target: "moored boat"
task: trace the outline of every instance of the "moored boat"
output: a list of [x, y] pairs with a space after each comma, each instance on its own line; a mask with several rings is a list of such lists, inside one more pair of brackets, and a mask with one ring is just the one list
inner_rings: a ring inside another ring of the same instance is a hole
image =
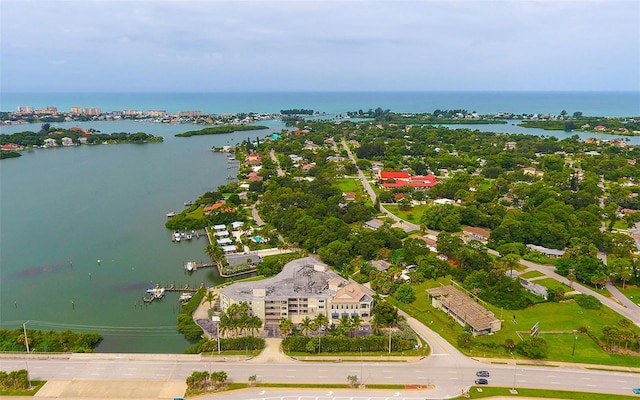
[[185, 270], [189, 271], [189, 272], [197, 270], [197, 265], [195, 261], [190, 261], [185, 264]]
[[175, 211], [171, 211], [169, 212], [165, 215], [169, 218], [173, 217], [177, 215]]
[[179, 300], [181, 303], [185, 303], [189, 301], [192, 297], [192, 294], [188, 292], [185, 292], [180, 295]]

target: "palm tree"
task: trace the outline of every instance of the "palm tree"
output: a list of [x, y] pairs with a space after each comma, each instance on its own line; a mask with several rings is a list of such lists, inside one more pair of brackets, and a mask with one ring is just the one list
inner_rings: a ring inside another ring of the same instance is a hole
[[339, 335], [341, 336], [345, 336], [350, 332], [351, 328], [351, 320], [349, 316], [348, 315], [344, 315], [340, 318], [339, 327]]
[[204, 298], [204, 301], [207, 301], [209, 304], [209, 309], [211, 309], [213, 303], [217, 302], [218, 296], [218, 294], [212, 291], [207, 291]]
[[279, 321], [279, 329], [281, 334], [286, 337], [287, 336], [293, 331], [293, 323], [288, 318], [284, 317], [281, 317]]
[[357, 337], [358, 328], [361, 326], [363, 321], [362, 320], [360, 316], [356, 314], [356, 315], [353, 316], [352, 315], [350, 324], [352, 329], [354, 333], [354, 336]]
[[323, 333], [324, 332], [326, 332], [326, 329], [329, 324], [329, 321], [326, 315], [322, 314], [318, 314], [315, 318], [314, 321], [315, 325], [320, 328], [324, 327]]
[[224, 253], [221, 247], [216, 244], [210, 244], [205, 247], [205, 254], [215, 263], [220, 264], [224, 257]]
[[301, 325], [301, 330], [304, 336], [307, 336], [308, 334], [312, 329], [313, 322], [307, 315], [301, 322], [300, 327]]

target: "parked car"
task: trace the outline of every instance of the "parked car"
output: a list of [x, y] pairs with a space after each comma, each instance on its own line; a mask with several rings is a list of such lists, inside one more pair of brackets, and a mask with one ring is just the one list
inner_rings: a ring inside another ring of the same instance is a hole
[[636, 388], [633, 388], [633, 393], [638, 394], [640, 394], [640, 387]]
[[481, 379], [476, 379], [475, 382], [477, 385], [484, 385], [488, 384], [488, 380], [483, 378], [479, 378]]
[[478, 371], [476, 374], [476, 376], [480, 377], [484, 377], [486, 378], [490, 376], [490, 373], [487, 371], [481, 370], [483, 371]]

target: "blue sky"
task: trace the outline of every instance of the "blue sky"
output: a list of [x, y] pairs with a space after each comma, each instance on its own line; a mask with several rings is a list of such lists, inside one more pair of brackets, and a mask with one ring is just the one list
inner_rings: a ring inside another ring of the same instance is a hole
[[399, 1], [383, 0], [359, 1], [301, 0], [291, 1], [81, 0], [1, 0], [1, 85], [4, 92], [63, 92], [270, 91], [541, 90], [640, 90], [640, 2], [636, 0], [608, 1], [508, 1]]

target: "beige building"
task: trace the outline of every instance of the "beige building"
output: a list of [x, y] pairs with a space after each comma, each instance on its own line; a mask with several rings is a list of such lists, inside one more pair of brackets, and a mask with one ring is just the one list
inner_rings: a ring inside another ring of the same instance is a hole
[[472, 330], [473, 335], [478, 335], [492, 333], [501, 330], [501, 321], [495, 317], [493, 313], [483, 307], [464, 293], [453, 286], [443, 286], [427, 290], [432, 302], [432, 306], [442, 310], [451, 316], [462, 326], [469, 326]]
[[220, 304], [222, 311], [226, 311], [231, 305], [246, 302], [250, 307], [252, 313], [263, 320], [265, 329], [274, 329], [278, 327], [280, 318], [288, 318], [296, 325], [306, 317], [313, 319], [319, 314], [323, 314], [331, 321], [336, 322], [344, 315], [353, 316], [358, 315], [365, 322], [371, 318], [373, 303], [373, 298], [356, 283], [350, 283], [328, 268], [328, 266], [313, 258], [307, 257], [288, 262], [279, 274], [272, 278], [260, 281], [236, 283], [220, 289]]

